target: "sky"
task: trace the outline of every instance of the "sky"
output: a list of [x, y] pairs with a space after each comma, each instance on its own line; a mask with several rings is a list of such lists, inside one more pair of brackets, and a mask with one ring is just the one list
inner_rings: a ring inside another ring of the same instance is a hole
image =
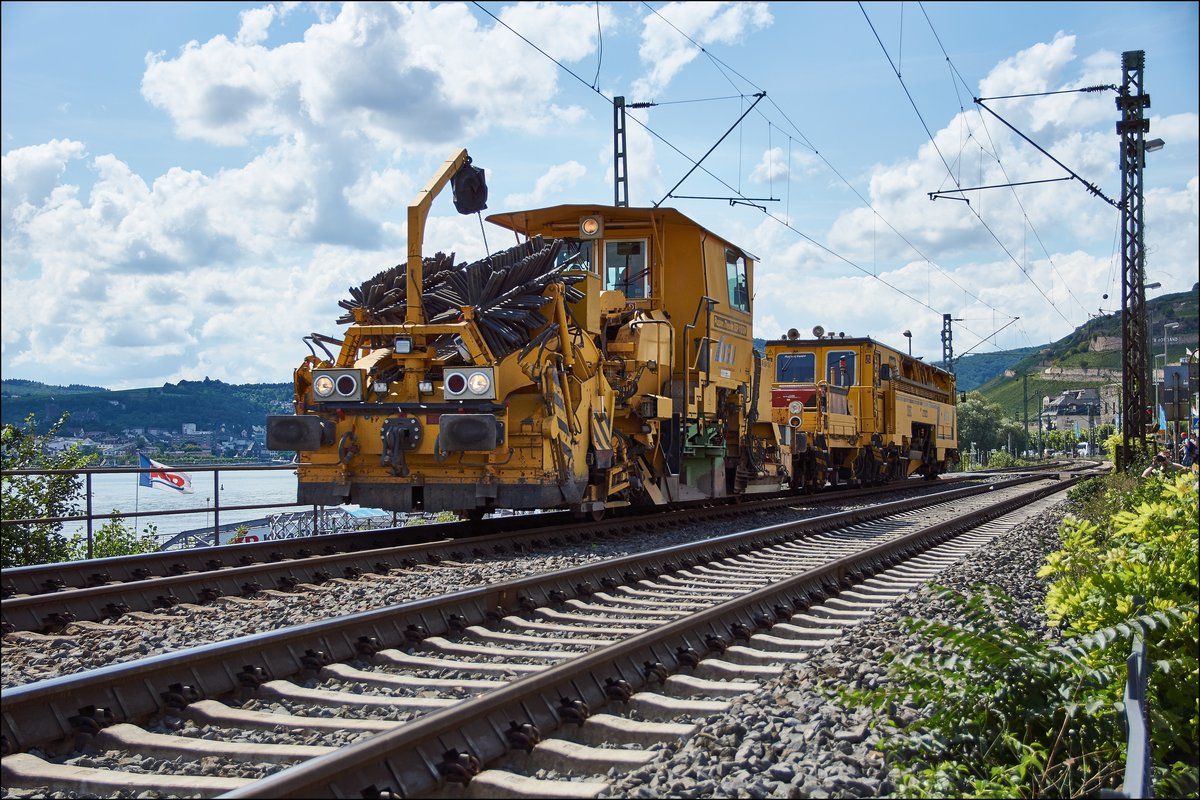
[[[941, 361], [943, 314], [951, 314], [956, 355], [1046, 344], [1121, 304], [1120, 215], [1111, 203], [1121, 192], [1116, 91], [1068, 91], [1122, 83], [1121, 53], [1143, 49], [1150, 133], [1166, 145], [1146, 158], [1144, 198], [1148, 297], [1193, 290], [1198, 272], [1198, 39], [1196, 3], [999, 2], [369, 3], [2, 3], [0, 26], [2, 178], [2, 378], [125, 389], [208, 378], [234, 384], [287, 382], [308, 351], [301, 338], [313, 332], [336, 336], [347, 289], [406, 259], [406, 207], [447, 157], [463, 146], [488, 177], [488, 214], [562, 203], [613, 203], [613, 97], [654, 105], [627, 111], [629, 205], [674, 207], [755, 256], [754, 334], [767, 339], [815, 326], [904, 347], [909, 330], [913, 354]], [[424, 237], [426, 255], [441, 250], [469, 262], [514, 244], [511, 233], [454, 211], [448, 190], [435, 201]]]

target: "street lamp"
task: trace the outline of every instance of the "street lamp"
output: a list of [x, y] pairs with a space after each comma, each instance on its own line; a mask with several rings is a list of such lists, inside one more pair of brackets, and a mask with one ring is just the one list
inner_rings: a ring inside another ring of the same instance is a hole
[[912, 355], [912, 346], [911, 344], [912, 334], [910, 330], [903, 331], [903, 336], [908, 339], [908, 353], [911, 358]]

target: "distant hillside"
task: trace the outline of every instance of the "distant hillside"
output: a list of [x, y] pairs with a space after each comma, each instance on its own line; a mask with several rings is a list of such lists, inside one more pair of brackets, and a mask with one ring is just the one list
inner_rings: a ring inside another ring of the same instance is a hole
[[[155, 388], [116, 391], [82, 385], [56, 386], [25, 380], [0, 380], [0, 419], [5, 423], [19, 423], [33, 412], [42, 432], [65, 411], [70, 412], [67, 430], [115, 433], [132, 428], [154, 428], [181, 432], [184, 423], [194, 423], [199, 430], [219, 430], [222, 424], [230, 434], [264, 425], [267, 415], [291, 412], [292, 387], [291, 383], [231, 385], [207, 379], [200, 381], [184, 381]], [[1055, 396], [1080, 385], [1080, 380], [1045, 377], [1047, 366], [1084, 370], [1122, 368], [1120, 348], [1102, 351], [1091, 348], [1097, 336], [1120, 340], [1121, 330], [1120, 314], [1095, 317], [1067, 336], [1047, 345], [1001, 352], [964, 355], [955, 365], [959, 391], [978, 391], [1001, 405], [1015, 419], [1023, 419], [1022, 400], [1027, 390], [1029, 418], [1035, 418], [1043, 395]], [[1195, 348], [1200, 334], [1199, 284], [1190, 291], [1159, 297], [1147, 302], [1151, 357], [1163, 354], [1163, 323], [1177, 323], [1167, 347], [1168, 361], [1175, 364], [1188, 348]], [[765, 339], [754, 338], [754, 347], [761, 352], [765, 349]]]
[[[1098, 352], [1091, 347], [1098, 337], [1119, 341], [1122, 332], [1120, 313], [1093, 318], [1070, 334], [1033, 352], [1028, 351], [1009, 366], [1013, 376], [996, 375], [978, 387], [979, 392], [1005, 409], [1013, 419], [1021, 420], [1027, 412], [1029, 419], [1035, 419], [1043, 396], [1055, 397], [1063, 392], [1083, 386], [1097, 386], [1096, 382], [1084, 382], [1077, 378], [1047, 377], [1046, 368], [1085, 370], [1109, 369], [1119, 373], [1123, 366], [1123, 356], [1120, 348]], [[1164, 324], [1178, 324], [1170, 332], [1166, 348], [1167, 362], [1176, 364], [1187, 350], [1196, 348], [1200, 334], [1200, 283], [1190, 291], [1161, 296], [1147, 302], [1146, 315], [1149, 321], [1149, 340], [1148, 355], [1152, 363], [1162, 366]], [[1026, 412], [1021, 408], [1027, 394]]]
[[3, 402], [0, 406], [0, 419], [4, 424], [20, 423], [31, 413], [35, 415], [39, 431], [45, 431], [64, 411], [70, 414], [63, 432], [82, 430], [115, 434], [131, 428], [150, 428], [180, 432], [184, 423], [194, 423], [198, 430], [220, 430], [223, 425], [227, 433], [237, 434], [254, 426], [264, 426], [266, 415], [291, 412], [292, 384], [256, 384], [234, 385], [206, 379], [202, 381], [181, 381], [177, 384], [166, 383], [162, 387], [114, 391], [90, 387], [58, 387], [27, 381], [1, 381], [0, 386]]
[[2, 380], [2, 389], [0, 389], [0, 397], [6, 400], [13, 397], [43, 396], [51, 394], [60, 395], [105, 392], [110, 391], [102, 387], [97, 387], [74, 384], [67, 386], [51, 386], [34, 381], [20, 379]]
[[955, 369], [957, 389], [961, 392], [974, 391], [1002, 375], [1023, 359], [1038, 352], [1039, 348], [1029, 347], [1013, 350], [988, 353], [970, 354], [956, 360]]

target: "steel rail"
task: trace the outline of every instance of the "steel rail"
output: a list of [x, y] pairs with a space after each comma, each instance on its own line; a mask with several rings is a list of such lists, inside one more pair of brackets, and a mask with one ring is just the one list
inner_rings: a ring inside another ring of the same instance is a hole
[[6, 689], [0, 691], [0, 731], [9, 750], [25, 750], [74, 735], [81, 709], [107, 708], [115, 722], [138, 722], [161, 712], [178, 692], [172, 686], [191, 687], [201, 698], [219, 697], [268, 679], [306, 673], [327, 663], [367, 656], [383, 646], [412, 646], [419, 631], [436, 636], [453, 630], [455, 624], [482, 625], [533, 606], [553, 606], [565, 598], [587, 596], [595, 587], [632, 582], [676, 571], [701, 560], [713, 560], [750, 552], [755, 545], [780, 543], [866, 521], [959, 500], [1028, 482], [1028, 478], [963, 489], [867, 508], [779, 524], [533, 576], [244, 637]]
[[[317, 552], [327, 555], [354, 549], [375, 549], [443, 539], [461, 540], [535, 527], [562, 526], [585, 528], [596, 523], [581, 523], [570, 512], [548, 512], [541, 514], [486, 519], [476, 523], [456, 522], [381, 528], [362, 531], [202, 547], [87, 560], [4, 568], [0, 573], [0, 593], [6, 598], [97, 586], [101, 583], [130, 582], [151, 577], [214, 570], [209, 562], [244, 565], [253, 562], [309, 558]], [[931, 486], [923, 481], [910, 480], [875, 487], [845, 488], [817, 494], [756, 495], [687, 502], [647, 513], [637, 508], [615, 509], [609, 520], [666, 518], [698, 507], [716, 512], [745, 510], [763, 503], [786, 504], [799, 502], [818, 505], [859, 497]], [[1059, 464], [1041, 468], [1008, 468], [981, 473], [942, 475], [935, 485], [955, 484], [996, 475], [1058, 471]], [[40, 518], [34, 522], [54, 521]]]
[[[319, 552], [325, 555], [352, 550], [376, 549], [443, 539], [466, 539], [534, 527], [582, 525], [568, 512], [547, 512], [536, 516], [524, 515], [486, 519], [475, 523], [457, 522], [390, 527], [360, 531], [202, 547], [86, 560], [5, 568], [0, 571], [0, 593], [4, 599], [21, 595], [33, 595], [116, 582], [128, 583], [150, 577], [209, 571], [228, 565], [308, 558]], [[676, 504], [670, 511], [657, 510], [649, 514], [635, 508], [614, 510], [611, 519], [658, 516], [663, 518], [695, 507], [745, 509], [762, 502], [820, 504], [876, 494], [930, 486], [924, 482], [904, 481], [877, 487], [851, 488], [817, 494], [759, 495]], [[944, 485], [980, 479], [978, 473], [941, 476], [938, 483]], [[991, 475], [1024, 472], [1033, 474], [1039, 470], [1027, 468], [1009, 468], [991, 471]]]
[[[685, 509], [669, 513], [616, 518], [601, 523], [566, 521], [563, 515], [539, 516], [536, 530], [515, 526], [509, 517], [471, 537], [447, 538], [446, 531], [461, 523], [405, 529], [419, 542], [396, 544], [398, 529], [386, 535], [340, 535], [335, 543], [326, 543], [324, 538], [295, 541], [290, 558], [272, 547], [260, 563], [253, 556], [263, 557], [264, 548], [258, 545], [215, 548], [172, 554], [145, 554], [122, 562], [127, 579], [116, 581], [103, 568], [104, 560], [70, 568], [95, 576], [89, 586], [8, 597], [0, 601], [3, 630], [56, 631], [73, 621], [112, 619], [130, 611], [150, 611], [182, 603], [207, 604], [221, 596], [251, 596], [261, 589], [293, 590], [298, 584], [321, 584], [335, 577], [352, 579], [364, 573], [379, 573], [448, 560], [456, 561], [579, 541], [585, 534], [590, 540], [610, 529], [684, 522], [695, 510]], [[760, 508], [760, 504], [744, 503], [734, 506], [702, 509], [707, 516], [740, 514]], [[767, 506], [792, 505], [796, 496], [765, 501]], [[238, 557], [238, 566], [225, 566], [221, 554]], [[838, 499], [852, 499], [877, 492], [842, 493]], [[149, 575], [127, 572], [134, 563]], [[42, 572], [29, 580], [43, 580], [50, 572]], [[323, 554], [313, 552], [324, 543]], [[960, 490], [950, 488], [936, 494]]]
[[804, 573], [569, 660], [448, 709], [433, 712], [395, 730], [385, 732], [228, 792], [222, 797], [362, 797], [368, 788], [402, 797], [423, 796], [445, 786], [459, 754], [467, 754], [485, 765], [505, 755], [512, 747], [506, 736], [512, 722], [533, 724], [543, 735], [577, 719], [562, 713], [561, 699], [583, 702], [588, 710], [602, 708], [615, 699], [609, 687], [613, 681], [625, 681], [634, 692], [647, 687], [658, 663], [676, 671], [691, 664], [681, 653], [695, 652], [708, 633], [723, 636], [737, 625], [750, 630], [770, 629], [760, 621], [778, 619], [776, 609], [785, 602], [790, 608], [805, 607], [809, 598], [837, 590], [851, 577], [862, 579], [913, 554], [1075, 483], [1073, 479], [1016, 497], [834, 561]]

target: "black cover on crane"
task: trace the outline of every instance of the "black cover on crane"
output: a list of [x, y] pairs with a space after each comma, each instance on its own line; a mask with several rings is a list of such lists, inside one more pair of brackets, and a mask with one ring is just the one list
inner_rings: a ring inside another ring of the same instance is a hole
[[488, 194], [484, 169], [472, 166], [469, 156], [464, 163], [451, 178], [454, 205], [460, 214], [472, 214], [487, 208], [486, 202]]

